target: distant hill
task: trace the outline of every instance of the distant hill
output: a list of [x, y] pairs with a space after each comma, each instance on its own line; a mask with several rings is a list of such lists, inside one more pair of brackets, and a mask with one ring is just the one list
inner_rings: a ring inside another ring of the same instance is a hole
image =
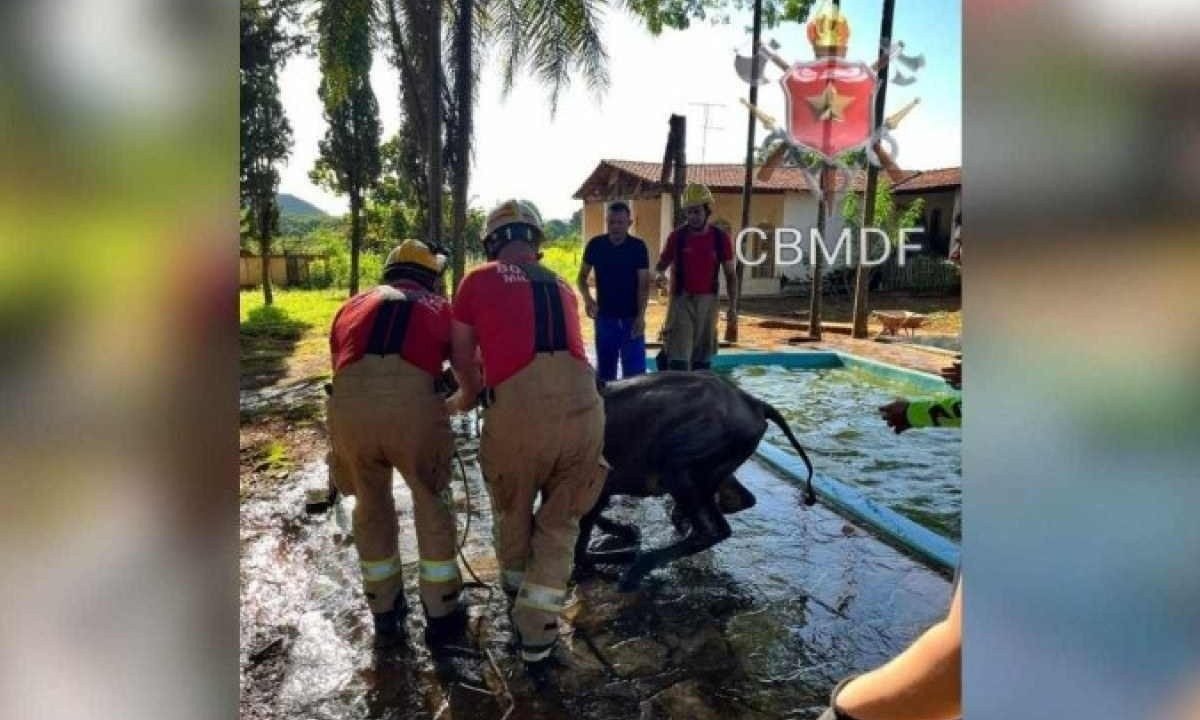
[[281, 193], [276, 196], [281, 217], [306, 218], [325, 218], [329, 215], [314, 205], [291, 194]]

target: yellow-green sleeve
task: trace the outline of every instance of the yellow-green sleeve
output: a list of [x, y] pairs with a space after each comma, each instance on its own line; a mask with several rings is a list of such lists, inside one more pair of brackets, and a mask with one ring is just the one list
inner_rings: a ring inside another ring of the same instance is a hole
[[927, 400], [918, 400], [910, 401], [907, 410], [907, 419], [910, 426], [914, 428], [923, 427], [961, 427], [961, 396], [953, 395]]

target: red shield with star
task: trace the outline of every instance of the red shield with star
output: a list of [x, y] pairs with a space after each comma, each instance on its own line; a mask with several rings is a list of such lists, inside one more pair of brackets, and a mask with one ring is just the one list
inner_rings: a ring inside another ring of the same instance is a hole
[[839, 154], [867, 145], [872, 133], [872, 119], [876, 81], [875, 75], [865, 63], [837, 58], [825, 58], [805, 63], [798, 63], [781, 79], [787, 107], [787, 131], [792, 143], [819, 154], [831, 162]]

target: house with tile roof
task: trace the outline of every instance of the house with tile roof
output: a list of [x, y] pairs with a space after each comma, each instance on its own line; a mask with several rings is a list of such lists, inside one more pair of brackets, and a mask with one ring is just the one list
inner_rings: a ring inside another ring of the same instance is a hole
[[[672, 228], [670, 182], [663, 182], [661, 163], [621, 160], [602, 160], [573, 195], [583, 203], [582, 236], [586, 240], [604, 232], [606, 205], [617, 200], [625, 200], [632, 208], [633, 234], [645, 240], [654, 262]], [[910, 242], [921, 243], [924, 252], [947, 256], [953, 213], [961, 193], [961, 168], [949, 168], [933, 170], [899, 171], [889, 176], [896, 204], [903, 206], [921, 197], [925, 201], [924, 234], [909, 236]], [[767, 178], [754, 177], [750, 224], [768, 232], [779, 227], [803, 229], [816, 226], [817, 204], [803, 173], [798, 168], [780, 167]], [[735, 236], [740, 229], [742, 184], [744, 179], [744, 164], [689, 164], [686, 181], [706, 184], [714, 194], [713, 220]], [[773, 239], [762, 240], [749, 240], [745, 255], [753, 257], [766, 254], [769, 260], [755, 267], [746, 267], [741, 286], [745, 295], [777, 295], [785, 283], [806, 281], [811, 273], [807, 263], [775, 267]], [[841, 220], [835, 212], [828, 225], [826, 236], [835, 239], [841, 231]], [[865, 186], [865, 172], [852, 178], [850, 192], [862, 193]]]

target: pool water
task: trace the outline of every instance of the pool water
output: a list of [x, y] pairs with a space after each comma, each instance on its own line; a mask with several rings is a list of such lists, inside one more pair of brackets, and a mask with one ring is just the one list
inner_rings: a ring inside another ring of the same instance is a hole
[[[877, 408], [897, 398], [929, 398], [930, 392], [903, 381], [885, 379], [860, 369], [788, 369], [777, 366], [739, 366], [724, 373], [742, 388], [777, 408], [787, 419], [794, 433], [808, 452], [816, 472], [853, 487], [867, 497], [957, 542], [961, 537], [961, 435], [958, 429], [911, 429], [897, 436], [880, 417]], [[765, 440], [790, 451], [792, 445], [772, 423]]]

